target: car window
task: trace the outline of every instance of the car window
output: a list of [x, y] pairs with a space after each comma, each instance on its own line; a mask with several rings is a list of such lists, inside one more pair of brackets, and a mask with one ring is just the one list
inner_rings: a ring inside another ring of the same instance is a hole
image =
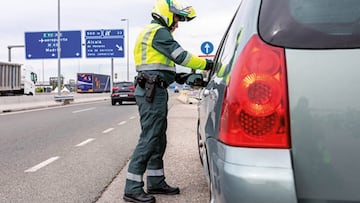
[[120, 82], [122, 83], [117, 83], [114, 85], [121, 87], [129, 87], [135, 85], [131, 82]]
[[263, 0], [260, 11], [259, 26], [259, 31], [260, 35], [264, 40], [273, 45], [291, 48], [310, 48], [315, 49], [338, 48], [360, 48], [360, 0], [279, 0], [275, 3], [271, 0]]
[[227, 82], [229, 74], [231, 71], [234, 60], [237, 56], [236, 51], [241, 39], [242, 33], [243, 28], [244, 24], [242, 16], [245, 14], [246, 0], [245, 3], [241, 3], [223, 39], [217, 54], [216, 59], [216, 66], [215, 73], [217, 77], [224, 77]]

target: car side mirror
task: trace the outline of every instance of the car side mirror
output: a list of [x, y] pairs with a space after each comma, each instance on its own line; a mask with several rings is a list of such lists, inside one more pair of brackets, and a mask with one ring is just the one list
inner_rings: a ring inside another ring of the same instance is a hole
[[193, 87], [202, 87], [206, 86], [206, 82], [203, 79], [203, 75], [198, 73], [194, 73], [194, 74], [189, 75], [185, 83], [188, 85], [192, 86]]

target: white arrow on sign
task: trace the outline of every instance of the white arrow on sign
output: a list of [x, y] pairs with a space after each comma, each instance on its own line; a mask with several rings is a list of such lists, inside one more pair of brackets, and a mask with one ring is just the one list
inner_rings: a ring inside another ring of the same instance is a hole
[[123, 51], [123, 47], [118, 45], [117, 43], [116, 46], [118, 49], [118, 51]]
[[209, 53], [209, 50], [210, 46], [207, 42], [205, 46], [206, 52], [207, 53]]

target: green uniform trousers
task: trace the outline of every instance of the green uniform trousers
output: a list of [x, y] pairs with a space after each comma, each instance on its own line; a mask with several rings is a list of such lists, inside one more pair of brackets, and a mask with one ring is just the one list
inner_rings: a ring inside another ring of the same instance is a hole
[[143, 179], [143, 175], [147, 170], [147, 189], [155, 189], [160, 187], [165, 183], [165, 179], [163, 165], [163, 154], [164, 156], [167, 141], [166, 138], [167, 123], [168, 105], [167, 107], [168, 99], [168, 93], [166, 89], [158, 86], [156, 87], [154, 99], [152, 103], [147, 102], [145, 99], [145, 90], [138, 85], [135, 91], [136, 103], [137, 103], [140, 116], [141, 130], [140, 138], [131, 158], [130, 164], [129, 165], [125, 188], [125, 193], [131, 194], [135, 194], [144, 192], [143, 188], [144, 184]]

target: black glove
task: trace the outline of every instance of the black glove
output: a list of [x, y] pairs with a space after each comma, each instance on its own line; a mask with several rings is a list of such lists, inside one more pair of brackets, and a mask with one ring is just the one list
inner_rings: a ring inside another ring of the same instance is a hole
[[212, 60], [208, 59], [206, 59], [206, 66], [204, 70], [211, 70], [213, 68], [214, 64], [214, 62]]
[[178, 84], [184, 84], [186, 81], [188, 77], [191, 73], [176, 73], [175, 80]]

